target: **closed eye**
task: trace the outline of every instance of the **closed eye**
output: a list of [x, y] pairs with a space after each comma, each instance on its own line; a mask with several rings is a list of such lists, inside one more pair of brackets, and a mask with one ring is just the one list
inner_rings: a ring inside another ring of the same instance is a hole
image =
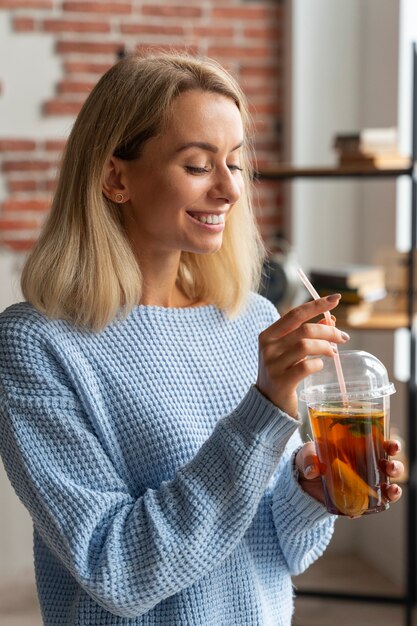
[[[184, 167], [188, 173], [195, 175], [202, 175], [206, 173], [209, 173], [210, 169], [202, 167], [188, 166]], [[243, 168], [237, 165], [232, 164], [227, 166], [230, 171], [233, 172], [238, 171], [242, 172]]]
[[205, 168], [190, 166], [186, 166], [185, 168], [188, 173], [195, 175], [199, 175], [210, 172], [209, 171], [209, 169]]

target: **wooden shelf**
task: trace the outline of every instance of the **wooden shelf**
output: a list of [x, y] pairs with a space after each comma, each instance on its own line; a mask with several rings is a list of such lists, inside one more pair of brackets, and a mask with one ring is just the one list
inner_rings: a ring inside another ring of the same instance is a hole
[[337, 318], [337, 312], [336, 310], [337, 326], [341, 328], [346, 328], [358, 330], [384, 330], [391, 331], [396, 329], [409, 327], [409, 323], [408, 314], [405, 312], [393, 312], [389, 313], [385, 312], [374, 312], [366, 321], [356, 324], [347, 323], [343, 318]]
[[404, 175], [410, 176], [413, 171], [413, 166], [411, 160], [408, 167], [401, 167], [379, 168], [369, 165], [357, 167], [343, 165], [345, 166], [299, 167], [293, 166], [289, 164], [280, 163], [263, 166], [256, 174], [256, 178], [267, 180], [274, 180], [300, 178], [333, 178], [356, 177], [375, 177], [379, 178], [390, 177], [396, 177]]

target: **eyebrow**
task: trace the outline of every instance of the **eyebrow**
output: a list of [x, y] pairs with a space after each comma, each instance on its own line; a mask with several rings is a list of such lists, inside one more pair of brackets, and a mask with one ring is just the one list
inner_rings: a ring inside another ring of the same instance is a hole
[[[183, 145], [178, 148], [175, 152], [180, 152], [185, 150], [191, 147], [196, 147], [210, 152], [217, 153], [219, 149], [214, 145], [207, 142], [194, 141]], [[243, 139], [239, 144], [232, 148], [231, 152], [232, 152], [242, 147], [243, 143]]]

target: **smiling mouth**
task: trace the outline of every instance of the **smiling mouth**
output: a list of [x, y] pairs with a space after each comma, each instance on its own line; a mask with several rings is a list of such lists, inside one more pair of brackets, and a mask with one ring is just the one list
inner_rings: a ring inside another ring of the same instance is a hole
[[224, 214], [211, 214], [207, 213], [203, 214], [187, 212], [194, 219], [204, 224], [214, 224], [212, 225], [222, 224], [225, 222], [225, 218]]

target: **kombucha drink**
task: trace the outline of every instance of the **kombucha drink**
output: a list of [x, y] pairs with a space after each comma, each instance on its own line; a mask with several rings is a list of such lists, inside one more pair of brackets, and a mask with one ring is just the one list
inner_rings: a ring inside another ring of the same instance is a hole
[[327, 509], [334, 514], [355, 517], [384, 510], [389, 506], [382, 493], [382, 485], [387, 482], [386, 476], [381, 472], [379, 464], [382, 459], [388, 458], [383, 446], [388, 427], [388, 407], [382, 402], [373, 402], [349, 403], [348, 407], [337, 403], [316, 407], [309, 406], [308, 410], [322, 476]]

